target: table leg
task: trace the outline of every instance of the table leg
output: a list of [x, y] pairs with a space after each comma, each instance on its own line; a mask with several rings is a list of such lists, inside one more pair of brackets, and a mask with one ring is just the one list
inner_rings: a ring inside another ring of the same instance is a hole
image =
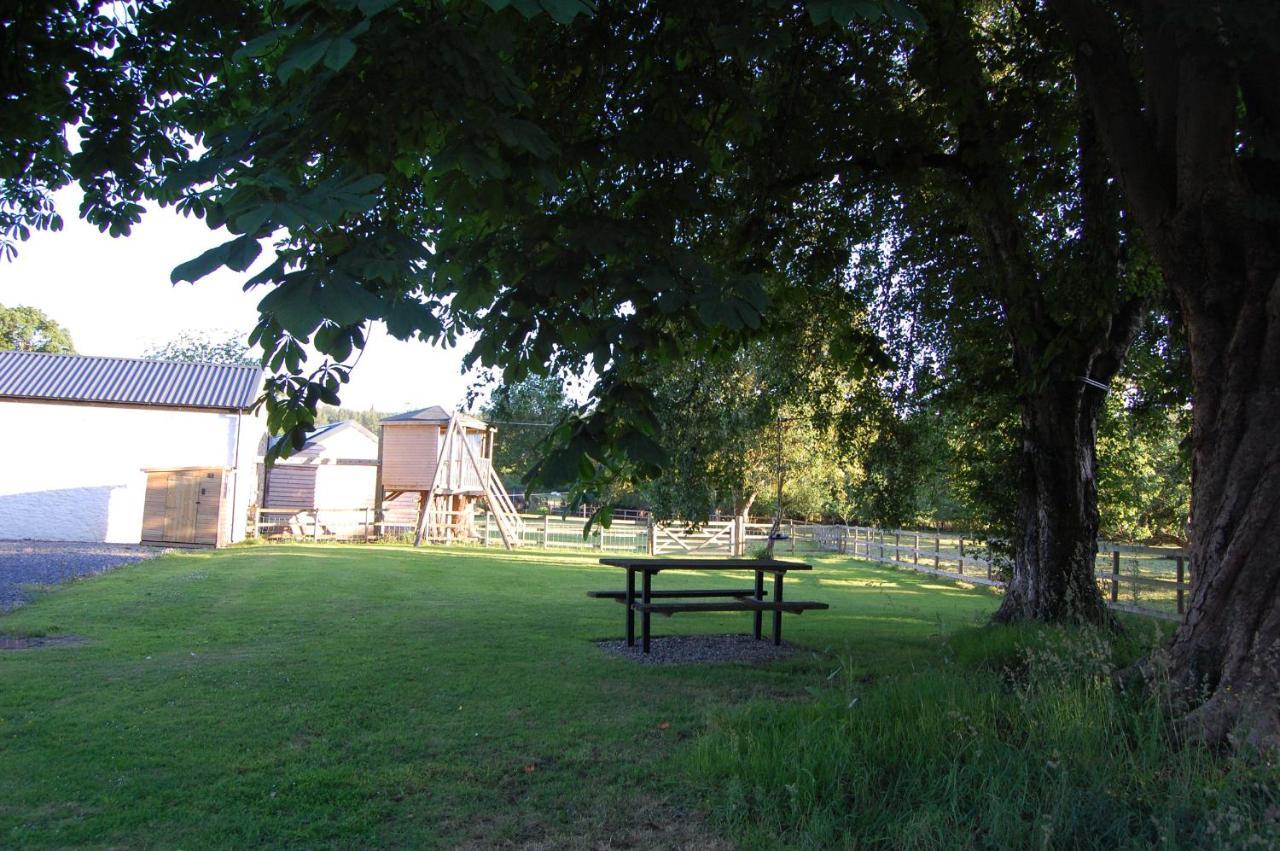
[[635, 643], [635, 614], [632, 607], [635, 600], [635, 573], [632, 569], [626, 571], [625, 609], [626, 645], [631, 648]]
[[[781, 644], [782, 621], [783, 611], [778, 607], [773, 613], [773, 643], [776, 647]], [[774, 573], [774, 604], [781, 604], [783, 601], [783, 582], [784, 574], [780, 572]]]
[[[764, 576], [762, 570], [755, 570], [755, 576], [754, 599], [758, 602], [763, 601], [764, 587]], [[761, 640], [762, 634], [762, 611], [756, 610], [753, 615], [753, 635], [755, 640]]]
[[651, 585], [652, 573], [646, 570], [643, 575], [642, 600], [646, 607], [642, 614], [642, 651], [647, 655], [650, 651], [650, 641], [651, 635], [650, 631], [651, 613], [646, 606], [651, 602]]

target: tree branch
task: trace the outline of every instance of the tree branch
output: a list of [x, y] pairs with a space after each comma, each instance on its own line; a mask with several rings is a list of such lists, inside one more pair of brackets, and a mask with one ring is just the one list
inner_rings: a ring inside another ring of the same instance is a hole
[[1093, 109], [1100, 135], [1118, 173], [1128, 201], [1140, 224], [1162, 253], [1168, 252], [1168, 224], [1173, 215], [1176, 198], [1173, 165], [1158, 149], [1152, 130], [1145, 120], [1138, 85], [1129, 69], [1129, 60], [1115, 18], [1093, 0], [1050, 0], [1049, 7], [1065, 28], [1074, 47], [1076, 70], [1084, 96]]

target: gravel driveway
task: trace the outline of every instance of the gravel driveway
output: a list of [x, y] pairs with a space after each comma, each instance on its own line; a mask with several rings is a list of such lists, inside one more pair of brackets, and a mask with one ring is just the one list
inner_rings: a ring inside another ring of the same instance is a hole
[[23, 590], [23, 585], [45, 585], [65, 582], [80, 576], [100, 574], [120, 566], [154, 557], [163, 553], [164, 549], [129, 545], [26, 541], [0, 541], [0, 612], [9, 610], [29, 600], [30, 595]]

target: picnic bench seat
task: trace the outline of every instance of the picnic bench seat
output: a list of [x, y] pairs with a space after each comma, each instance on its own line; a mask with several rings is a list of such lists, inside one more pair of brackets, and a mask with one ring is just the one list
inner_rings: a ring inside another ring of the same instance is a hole
[[[629, 559], [608, 558], [600, 560], [602, 564], [627, 569], [626, 591], [588, 591], [588, 597], [619, 601], [626, 609], [626, 637], [628, 646], [634, 645], [634, 619], [637, 612], [642, 618], [642, 652], [650, 651], [650, 616], [655, 613], [668, 617], [681, 612], [750, 612], [754, 614], [753, 634], [756, 641], [762, 638], [762, 614], [772, 612], [772, 638], [775, 646], [781, 643], [782, 617], [783, 613], [800, 614], [805, 611], [829, 609], [828, 603], [783, 600], [783, 579], [788, 571], [810, 571], [811, 565], [793, 562], [736, 558], [726, 559], [677, 558], [673, 559]], [[748, 571], [754, 574], [753, 588], [680, 589], [658, 590], [652, 589], [652, 578], [662, 571], [670, 569], [712, 571]], [[772, 600], [765, 599], [764, 579], [765, 573], [772, 574], [774, 581]], [[637, 572], [643, 581], [641, 590], [636, 588]], [[729, 598], [717, 601], [709, 598]]]
[[[650, 592], [652, 598], [696, 598], [719, 597], [753, 597], [754, 589], [746, 589], [701, 589], [679, 590], [655, 590]], [[612, 599], [622, 603], [626, 600], [626, 591], [588, 591], [587, 596], [593, 598]]]
[[744, 599], [734, 603], [649, 603], [637, 602], [632, 605], [637, 610], [643, 612], [647, 611], [667, 616], [682, 612], [703, 612], [770, 611], [800, 614], [808, 610], [824, 610], [830, 607], [826, 603], [807, 601], [787, 601], [783, 602], [759, 601], [752, 599]]

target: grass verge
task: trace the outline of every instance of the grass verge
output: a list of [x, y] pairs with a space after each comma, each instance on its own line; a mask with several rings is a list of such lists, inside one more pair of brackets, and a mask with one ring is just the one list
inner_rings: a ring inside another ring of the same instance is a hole
[[877, 679], [855, 676], [856, 666], [841, 665], [815, 701], [801, 706], [758, 702], [719, 715], [688, 757], [718, 825], [748, 847], [944, 849], [955, 848], [1280, 848], [1280, 775], [1275, 764], [1257, 755], [1227, 758], [1198, 747], [1173, 747], [1164, 714], [1153, 700], [1118, 694], [1110, 673], [1148, 649], [1161, 634], [1152, 624], [1131, 620], [1127, 636], [1119, 640], [1090, 630], [988, 627], [957, 631], [935, 668]]

